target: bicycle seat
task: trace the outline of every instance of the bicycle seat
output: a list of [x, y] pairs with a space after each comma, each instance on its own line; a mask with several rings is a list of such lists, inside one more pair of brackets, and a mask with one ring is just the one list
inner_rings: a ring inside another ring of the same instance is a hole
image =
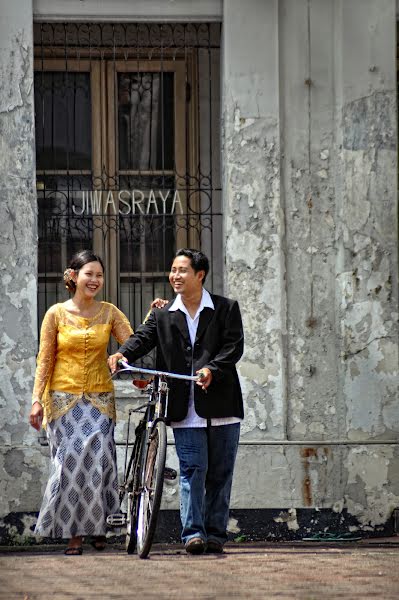
[[147, 379], [141, 378], [143, 379], [134, 379], [132, 380], [132, 384], [139, 389], [144, 389], [151, 383], [152, 379]]

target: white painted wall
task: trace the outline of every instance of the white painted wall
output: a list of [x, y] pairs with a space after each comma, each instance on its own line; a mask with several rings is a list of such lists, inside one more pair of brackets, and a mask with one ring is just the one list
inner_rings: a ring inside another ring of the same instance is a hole
[[139, 21], [152, 22], [167, 21], [222, 21], [222, 0], [114, 0], [107, 2], [103, 0], [33, 0], [33, 9], [34, 19], [45, 21], [58, 20], [121, 21]]

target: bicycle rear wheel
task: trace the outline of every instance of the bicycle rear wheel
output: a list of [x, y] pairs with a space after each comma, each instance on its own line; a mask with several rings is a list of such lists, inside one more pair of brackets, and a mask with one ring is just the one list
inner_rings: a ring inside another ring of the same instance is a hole
[[145, 455], [145, 460], [142, 471], [142, 485], [139, 497], [137, 524], [137, 552], [140, 558], [146, 558], [149, 553], [155, 532], [161, 501], [163, 488], [167, 441], [166, 424], [159, 420], [152, 432]]

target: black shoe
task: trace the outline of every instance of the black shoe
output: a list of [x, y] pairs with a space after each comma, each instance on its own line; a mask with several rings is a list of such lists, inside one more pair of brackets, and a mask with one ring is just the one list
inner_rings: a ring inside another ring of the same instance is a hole
[[209, 540], [207, 543], [206, 549], [206, 553], [213, 553], [217, 554], [222, 553], [224, 552], [223, 548], [223, 544], [215, 540]]
[[185, 549], [187, 553], [195, 555], [203, 554], [205, 550], [205, 544], [204, 540], [200, 537], [194, 537], [189, 540], [185, 545]]

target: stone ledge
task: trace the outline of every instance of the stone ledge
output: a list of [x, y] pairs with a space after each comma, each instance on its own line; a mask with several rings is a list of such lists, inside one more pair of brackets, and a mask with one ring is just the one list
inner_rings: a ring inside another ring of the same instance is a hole
[[[250, 542], [297, 542], [320, 533], [330, 533], [335, 535], [352, 533], [354, 537], [360, 537], [362, 543], [368, 540], [387, 538], [399, 543], [399, 536], [395, 535], [393, 515], [382, 525], [374, 527], [365, 527], [344, 509], [341, 513], [336, 513], [331, 509], [274, 508], [276, 509], [234, 509], [230, 511], [229, 530], [229, 540], [237, 543]], [[23, 548], [27, 549], [38, 546], [51, 548], [65, 542], [51, 539], [33, 537], [33, 530], [37, 515], [37, 512], [25, 513], [15, 512], [0, 520], [0, 545], [17, 549]], [[154, 543], [180, 543], [180, 525], [179, 512], [175, 510], [161, 510], [159, 517]], [[112, 544], [124, 544], [124, 532], [120, 529], [117, 533], [110, 532], [108, 541]], [[337, 540], [331, 543], [346, 544], [351, 543]]]

